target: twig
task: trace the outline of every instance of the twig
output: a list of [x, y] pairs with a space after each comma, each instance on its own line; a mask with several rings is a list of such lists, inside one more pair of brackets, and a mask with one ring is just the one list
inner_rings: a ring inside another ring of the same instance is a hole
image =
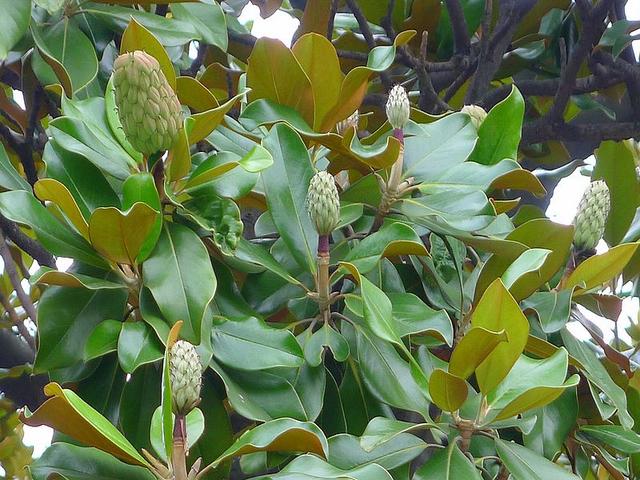
[[22, 336], [33, 351], [35, 351], [36, 347], [34, 338], [29, 332], [27, 328], [24, 323], [24, 320], [21, 320], [14, 309], [9, 300], [1, 291], [0, 294], [0, 302], [7, 313], [11, 321], [16, 327], [21, 336]]
[[[36, 322], [36, 312], [33, 304], [31, 298], [27, 295], [22, 287], [14, 261], [4, 236], [0, 232], [0, 255], [2, 258], [4, 265], [4, 269], [7, 274], [22, 305], [22, 306], [27, 314], [35, 324]], [[25, 340], [29, 341], [30, 334]], [[31, 342], [33, 342], [33, 338], [31, 338]], [[32, 344], [35, 348], [35, 343]]]
[[332, 0], [330, 9], [329, 19], [327, 27], [327, 32], [326, 36], [329, 41], [331, 41], [333, 37], [334, 24], [336, 15], [338, 10], [338, 6], [339, 0]]

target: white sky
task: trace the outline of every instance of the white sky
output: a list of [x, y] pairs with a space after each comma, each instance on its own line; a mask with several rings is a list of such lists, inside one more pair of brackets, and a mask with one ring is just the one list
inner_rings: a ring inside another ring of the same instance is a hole
[[[571, 223], [581, 196], [590, 180], [577, 171], [561, 181], [552, 198], [547, 214], [551, 219], [557, 222], [567, 224]], [[283, 12], [278, 12], [267, 19], [260, 18], [258, 7], [248, 4], [239, 18], [242, 23], [253, 21], [252, 34], [258, 37], [265, 36], [282, 40], [286, 45], [290, 45], [293, 36], [299, 24], [298, 20]], [[34, 457], [38, 457], [51, 442], [52, 430], [48, 427], [40, 427], [36, 428], [25, 426], [24, 444], [34, 446]], [[629, 324], [628, 317], [636, 318], [638, 314], [638, 299], [625, 300], [622, 314], [619, 323], [619, 330], [623, 339], [627, 337], [623, 327]], [[606, 339], [612, 338], [611, 327], [613, 323], [602, 319], [583, 309], [584, 313], [598, 325], [603, 330]], [[629, 0], [626, 8], [629, 20], [640, 20], [640, 0]], [[573, 325], [571, 329], [575, 334], [582, 338], [588, 338], [588, 333], [580, 326]], [[634, 48], [637, 55], [640, 48], [640, 42], [635, 42]], [[24, 107], [21, 95], [16, 100]]]

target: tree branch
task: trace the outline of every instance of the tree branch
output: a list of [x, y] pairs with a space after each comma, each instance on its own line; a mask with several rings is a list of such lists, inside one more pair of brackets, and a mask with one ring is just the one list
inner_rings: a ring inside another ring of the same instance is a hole
[[54, 256], [50, 253], [37, 241], [24, 234], [20, 229], [17, 224], [0, 214], [0, 230], [19, 248], [28, 254], [42, 266], [46, 266], [52, 268], [56, 268], [55, 260]]
[[37, 318], [36, 311], [30, 296], [27, 295], [23, 288], [12, 256], [3, 234], [0, 231], [0, 257], [2, 257], [4, 269], [8, 276], [20, 301], [23, 308], [34, 324], [36, 323]]
[[520, 145], [521, 147], [532, 144], [555, 140], [572, 142], [573, 141], [586, 141], [597, 143], [607, 140], [621, 140], [632, 138], [640, 137], [640, 123], [636, 122], [612, 122], [590, 123], [564, 123], [552, 122], [548, 117], [544, 117], [535, 121], [527, 123], [523, 126], [523, 133]]
[[467, 55], [470, 50], [470, 41], [468, 33], [468, 29], [462, 6], [459, 0], [445, 0], [445, 4], [451, 21], [454, 38], [454, 48], [456, 53], [462, 55]]

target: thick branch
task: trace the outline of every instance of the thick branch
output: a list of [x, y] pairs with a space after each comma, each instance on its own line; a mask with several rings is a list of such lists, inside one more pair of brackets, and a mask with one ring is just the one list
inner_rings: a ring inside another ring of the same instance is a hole
[[456, 53], [462, 55], [468, 54], [470, 49], [470, 42], [467, 25], [462, 6], [459, 0], [445, 0], [446, 7], [451, 20], [454, 39], [454, 48]]
[[547, 117], [525, 124], [523, 128], [523, 133], [520, 145], [522, 146], [554, 140], [565, 141], [586, 141], [597, 143], [607, 140], [621, 140], [632, 138], [640, 137], [640, 123], [632, 122], [573, 123], [551, 122]]
[[42, 266], [46, 266], [52, 268], [56, 268], [55, 259], [52, 254], [47, 251], [40, 243], [23, 233], [18, 226], [18, 225], [0, 214], [0, 228], [4, 233], [15, 245], [28, 254]]

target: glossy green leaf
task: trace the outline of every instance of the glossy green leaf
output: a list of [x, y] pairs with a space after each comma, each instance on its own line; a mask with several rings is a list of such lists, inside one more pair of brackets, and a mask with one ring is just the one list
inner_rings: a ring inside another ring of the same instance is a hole
[[[200, 408], [195, 408], [188, 413], [185, 418], [186, 426], [187, 449], [190, 449], [200, 438], [204, 432], [205, 426], [205, 421], [203, 413]], [[166, 461], [166, 456], [162, 433], [162, 413], [160, 405], [155, 410], [152, 416], [150, 428], [150, 437], [151, 443], [156, 453], [162, 460]], [[175, 422], [175, 416], [172, 414], [172, 423]]]
[[92, 245], [106, 257], [117, 263], [126, 263], [132, 265], [136, 264], [136, 260], [147, 238], [152, 231], [159, 215], [157, 211], [145, 203], [137, 202], [125, 212], [113, 207], [104, 207], [96, 209], [91, 216], [89, 222], [89, 234]]
[[171, 10], [174, 18], [190, 23], [200, 35], [201, 38], [205, 43], [216, 46], [226, 52], [228, 43], [227, 34], [227, 29], [224, 11], [220, 5], [212, 0], [208, 0], [201, 3], [172, 4]]
[[16, 190], [8, 192], [0, 193], [0, 213], [18, 223], [30, 226], [34, 231], [39, 241], [51, 252], [56, 255], [74, 258], [95, 266], [104, 266], [105, 262], [81, 236], [64, 227], [52, 214], [29, 193], [25, 191]]
[[500, 280], [496, 280], [487, 289], [474, 310], [471, 322], [474, 327], [481, 327], [491, 331], [498, 332], [502, 330], [506, 332], [508, 340], [497, 346], [493, 351], [476, 369], [476, 377], [481, 391], [486, 394], [502, 381], [521, 354], [526, 344], [529, 330], [529, 324], [516, 302]]
[[45, 60], [53, 70], [69, 97], [87, 86], [96, 76], [98, 72], [98, 62], [95, 50], [89, 39], [76, 24], [66, 17], [61, 20], [45, 27], [32, 25], [31, 31], [38, 50]]
[[161, 394], [162, 372], [157, 365], [149, 364], [137, 370], [126, 383], [122, 393], [119, 412], [119, 423], [122, 431], [132, 444], [139, 450], [143, 448], [151, 453], [150, 428], [152, 415], [161, 402]]
[[15, 2], [11, 0], [3, 0], [0, 4], [0, 10], [4, 13], [0, 22], [0, 56], [0, 60], [5, 61], [9, 52], [22, 37], [28, 28], [31, 16], [31, 1]]
[[351, 469], [372, 464], [377, 464], [388, 470], [397, 468], [410, 462], [423, 452], [427, 445], [423, 440], [411, 434], [403, 433], [369, 451], [365, 451], [361, 446], [358, 438], [352, 435], [344, 434], [335, 435], [329, 439], [329, 454], [328, 461], [333, 465], [342, 469]]
[[34, 186], [34, 194], [42, 201], [49, 201], [54, 203], [59, 207], [75, 228], [85, 239], [89, 240], [89, 230], [87, 222], [83, 216], [75, 200], [67, 188], [57, 180], [48, 178], [44, 178], [37, 181]]
[[162, 358], [164, 353], [164, 349], [158, 339], [154, 331], [145, 322], [125, 322], [122, 327], [118, 340], [118, 358], [121, 366], [126, 373], [133, 373], [140, 366], [145, 364], [154, 362]]
[[305, 341], [304, 348], [304, 356], [307, 362], [312, 366], [316, 367], [322, 363], [324, 354], [325, 347], [330, 349], [335, 360], [339, 362], [343, 362], [349, 357], [350, 351], [348, 343], [344, 337], [336, 330], [326, 323], [322, 327], [312, 334], [310, 338]]
[[436, 369], [431, 374], [429, 381], [429, 392], [432, 399], [435, 404], [444, 411], [453, 412], [458, 410], [467, 398], [468, 388], [464, 379], [440, 369]]
[[541, 324], [542, 330], [546, 333], [553, 333], [558, 331], [563, 328], [569, 318], [571, 307], [571, 301], [573, 290], [563, 290], [559, 291], [537, 292], [522, 302], [523, 309], [531, 309], [535, 311]]
[[499, 456], [515, 480], [546, 480], [550, 479], [559, 480], [578, 480], [579, 477], [573, 474], [568, 470], [557, 464], [553, 463], [533, 452], [527, 448], [512, 442], [506, 442], [502, 440], [496, 439], [495, 444]]
[[128, 287], [125, 284], [114, 281], [83, 274], [72, 271], [60, 271], [54, 270], [48, 267], [41, 267], [37, 272], [33, 274], [29, 280], [33, 284], [41, 284], [61, 286], [77, 288], [85, 288], [90, 290], [109, 289], [124, 289]]
[[507, 334], [502, 330], [498, 332], [494, 332], [481, 327], [473, 327], [465, 334], [453, 350], [449, 364], [449, 373], [466, 380], [475, 370], [494, 350], [500, 344], [508, 340]]
[[425, 423], [414, 423], [402, 421], [390, 418], [380, 417], [374, 417], [368, 424], [360, 439], [360, 445], [366, 451], [371, 451], [377, 446], [387, 442], [403, 433], [435, 427], [435, 424]]
[[482, 164], [489, 165], [495, 164], [506, 158], [516, 160], [518, 148], [520, 142], [522, 125], [524, 113], [524, 100], [518, 89], [513, 85], [511, 92], [507, 97], [492, 108], [478, 130], [478, 141], [471, 156], [472, 160]]
[[301, 366], [304, 360], [302, 349], [290, 331], [272, 328], [257, 318], [246, 318], [215, 321], [212, 333], [212, 348], [215, 356], [223, 363], [235, 368], [245, 370], [259, 370], [278, 367], [296, 367]]
[[625, 429], [622, 425], [585, 425], [580, 427], [580, 432], [600, 442], [604, 445], [612, 448], [624, 454], [632, 454], [640, 452], [640, 435], [633, 431]]
[[535, 272], [543, 266], [548, 257], [552, 253], [549, 249], [532, 248], [524, 252], [506, 269], [501, 278], [507, 289], [514, 285], [516, 281], [526, 274], [528, 273]]
[[[122, 188], [123, 197], [122, 204], [124, 210], [128, 210], [134, 206], [138, 202], [144, 203], [157, 212], [162, 212], [162, 207], [152, 174], [142, 172], [132, 175], [123, 183]], [[146, 260], [155, 246], [162, 230], [162, 215], [157, 215], [154, 223], [141, 246], [136, 259], [139, 262]]]
[[155, 478], [148, 469], [126, 464], [112, 456], [95, 448], [89, 448], [63, 443], [55, 443], [46, 449], [42, 456], [29, 466], [29, 470], [34, 480], [44, 480], [61, 475], [68, 480], [84, 480], [92, 477], [104, 480], [121, 480], [125, 478], [129, 480], [151, 480]]
[[54, 287], [49, 287], [43, 294], [39, 302], [38, 313], [38, 320], [40, 344], [35, 361], [34, 369], [38, 372], [43, 372], [59, 368], [71, 366], [84, 359], [84, 351], [85, 345], [95, 327], [106, 319], [120, 319], [124, 317], [127, 292], [123, 290], [108, 289], [90, 290], [82, 288]]
[[560, 348], [555, 354], [548, 358], [541, 360], [535, 360], [525, 356], [520, 357], [504, 380], [493, 390], [487, 396], [489, 408], [497, 412], [496, 421], [511, 417], [530, 409], [542, 407], [558, 398], [567, 388], [575, 386], [579, 383], [579, 375], [574, 375], [565, 381], [568, 364], [568, 354], [564, 348]]
[[84, 357], [87, 361], [104, 355], [108, 353], [116, 351], [118, 346], [118, 340], [123, 324], [121, 321], [113, 320], [104, 320], [97, 325], [88, 338], [85, 346]]
[[621, 242], [628, 230], [635, 215], [636, 210], [640, 203], [640, 190], [635, 175], [636, 164], [634, 158], [633, 147], [624, 142], [605, 141], [600, 144], [599, 148], [595, 150], [596, 162], [593, 177], [597, 179], [604, 179], [609, 189], [611, 206], [608, 217], [604, 237], [608, 244], [612, 246]]
[[571, 274], [565, 283], [563, 288], [568, 288], [577, 287], [576, 295], [606, 283], [620, 273], [636, 251], [639, 243], [628, 243], [619, 245], [602, 254], [593, 256], [581, 263]]
[[261, 172], [262, 184], [273, 220], [279, 232], [292, 255], [300, 267], [307, 271], [315, 271], [317, 243], [317, 235], [305, 208], [305, 201], [310, 180], [315, 173], [311, 164], [307, 150], [299, 136], [289, 127], [283, 124], [274, 126], [263, 142], [263, 146], [270, 152], [274, 162], [272, 166]]
[[243, 433], [232, 446], [219, 456], [213, 464], [215, 466], [228, 459], [249, 453], [261, 451], [286, 452], [309, 452], [326, 458], [329, 450], [327, 439], [319, 428], [313, 423], [296, 421], [290, 418], [282, 418], [265, 423]]
[[48, 425], [63, 433], [68, 435], [83, 443], [100, 449], [134, 465], [148, 466], [149, 464], [117, 429], [117, 428], [79, 397], [72, 390], [62, 389], [57, 383], [49, 383], [45, 388], [45, 394], [51, 397], [34, 412], [32, 413], [27, 410], [21, 417], [23, 423], [32, 426]]
[[321, 459], [312, 455], [307, 454], [297, 457], [289, 463], [277, 474], [271, 474], [266, 477], [255, 477], [263, 480], [272, 479], [289, 479], [306, 480], [329, 479], [372, 480], [392, 480], [393, 477], [381, 466], [377, 464], [370, 464], [346, 470], [340, 469]]
[[216, 287], [216, 280], [207, 251], [198, 236], [191, 230], [181, 225], [171, 223], [165, 225], [155, 248], [143, 265], [144, 284], [151, 292], [165, 318], [173, 325], [179, 320], [185, 321], [182, 334], [185, 339], [197, 343], [200, 336], [201, 323], [207, 307], [213, 298]]
[[471, 461], [462, 453], [455, 442], [451, 442], [447, 448], [438, 451], [424, 464], [417, 470], [413, 478], [416, 480], [428, 480], [434, 478], [445, 480], [467, 479], [472, 480], [481, 480], [482, 477]]
[[221, 105], [215, 108], [198, 113], [196, 113], [189, 117], [185, 123], [185, 127], [188, 137], [188, 145], [194, 144], [204, 139], [216, 128], [220, 125], [225, 115], [247, 92], [242, 91]]
[[22, 190], [29, 191], [31, 187], [28, 183], [17, 171], [12, 164], [7, 154], [4, 144], [0, 145], [0, 187], [7, 190]]

